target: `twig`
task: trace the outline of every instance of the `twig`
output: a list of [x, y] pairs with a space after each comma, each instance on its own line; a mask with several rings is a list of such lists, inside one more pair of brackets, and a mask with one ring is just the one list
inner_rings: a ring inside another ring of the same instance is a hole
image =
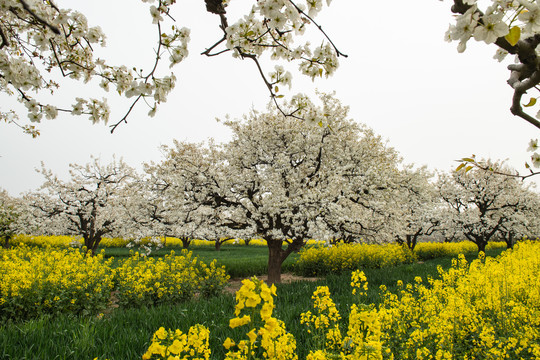
[[330, 38], [322, 28], [323, 27], [316, 22], [307, 14], [302, 10], [291, 0], [288, 1], [296, 8], [296, 9], [299, 13], [303, 15], [313, 23], [321, 32], [326, 38], [332, 46], [336, 52], [337, 56], [342, 56], [346, 58], [349, 56], [343, 53], [338, 49]]
[[202, 52], [201, 55], [205, 55], [209, 57], [218, 55], [225, 52], [231, 50], [229, 49], [223, 50], [217, 53], [211, 54], [210, 53], [212, 50], [227, 39], [226, 34], [223, 37], [209, 48]]

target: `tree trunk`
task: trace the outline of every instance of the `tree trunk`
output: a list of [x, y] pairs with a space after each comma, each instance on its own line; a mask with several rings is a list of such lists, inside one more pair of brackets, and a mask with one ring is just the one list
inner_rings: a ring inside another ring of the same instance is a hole
[[292, 252], [297, 252], [302, 248], [304, 244], [303, 237], [299, 237], [289, 242], [286, 249], [283, 249], [283, 240], [265, 239], [269, 250], [268, 265], [268, 284], [281, 283], [281, 268], [283, 263]]
[[269, 248], [268, 267], [268, 284], [281, 283], [281, 268], [282, 264], [286, 257], [285, 252], [282, 248], [283, 242], [282, 240], [267, 240], [268, 250]]
[[513, 233], [508, 233], [507, 236], [504, 237], [507, 247], [507, 249], [513, 249], [514, 245], [514, 238]]
[[485, 249], [487, 245], [487, 241], [484, 241], [483, 239], [481, 240], [476, 241], [476, 245], [477, 243], [479, 253], [482, 252], [486, 253], [485, 252]]
[[220, 240], [216, 240], [215, 243], [215, 249], [216, 251], [220, 251], [221, 246], [222, 242]]
[[182, 237], [182, 238], [179, 239], [181, 240], [183, 249], [188, 249], [189, 246], [191, 242], [191, 239]]
[[408, 234], [406, 237], [407, 247], [412, 251], [416, 245], [416, 237], [413, 235]]
[[10, 241], [14, 236], [14, 234], [8, 234], [4, 236], [4, 242], [3, 246], [6, 250], [7, 249], [10, 247]]
[[91, 256], [95, 256], [97, 252], [98, 247], [101, 240], [101, 237], [95, 236], [94, 237], [88, 236], [84, 236], [84, 243], [87, 250], [86, 253], [90, 252]]

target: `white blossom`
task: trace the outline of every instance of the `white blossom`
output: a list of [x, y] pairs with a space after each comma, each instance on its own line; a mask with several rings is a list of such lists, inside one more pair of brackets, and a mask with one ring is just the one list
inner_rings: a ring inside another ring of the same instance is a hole
[[528, 146], [527, 151], [530, 152], [536, 151], [539, 147], [538, 143], [538, 139], [531, 139]]
[[503, 14], [490, 14], [482, 17], [483, 24], [477, 26], [474, 30], [474, 36], [475, 40], [479, 41], [483, 41], [488, 44], [495, 42], [498, 38], [506, 35], [509, 31], [508, 25], [506, 23], [502, 22]]

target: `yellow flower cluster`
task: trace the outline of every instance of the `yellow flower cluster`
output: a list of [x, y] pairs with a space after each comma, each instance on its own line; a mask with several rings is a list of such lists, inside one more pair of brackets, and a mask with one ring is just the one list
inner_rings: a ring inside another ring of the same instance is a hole
[[[317, 315], [313, 315], [310, 311], [301, 314], [301, 322], [308, 324], [308, 333], [313, 333], [314, 339], [313, 349], [308, 353], [307, 360], [339, 359], [346, 360], [383, 360], [383, 346], [381, 340], [381, 325], [377, 311], [373, 305], [369, 306], [361, 303], [351, 305], [347, 333], [344, 338], [342, 334], [339, 321], [341, 317], [331, 297], [327, 287], [318, 287], [312, 296], [314, 311]], [[359, 301], [368, 284], [364, 273], [360, 271], [354, 271], [351, 277], [351, 285], [354, 295], [358, 295]]]
[[204, 296], [210, 296], [221, 292], [229, 278], [224, 267], [216, 267], [215, 261], [208, 265], [192, 257], [192, 253], [184, 249], [181, 256], [176, 256], [174, 251], [162, 258], [142, 257], [135, 252], [116, 269], [116, 284], [119, 292], [118, 297], [120, 304], [135, 306], [176, 302], [188, 299], [198, 293]]
[[308, 326], [308, 333], [312, 334], [314, 343], [316, 344], [316, 349], [321, 347], [333, 349], [340, 346], [342, 338], [339, 326], [339, 322], [341, 318], [335, 304], [331, 298], [329, 290], [327, 286], [318, 286], [312, 296], [314, 312], [308, 311], [301, 314], [301, 323]]
[[70, 245], [75, 244], [82, 246], [83, 242], [82, 238], [78, 237], [70, 236], [56, 236], [42, 235], [38, 236], [28, 235], [15, 235], [12, 239], [10, 243], [13, 245], [25, 244], [26, 245], [46, 247], [46, 246], [55, 247], [70, 247]]
[[144, 360], [158, 359], [177, 360], [209, 360], [211, 353], [209, 346], [209, 330], [202, 325], [198, 324], [189, 329], [187, 334], [183, 333], [179, 330], [172, 331], [172, 330], [167, 331], [162, 327], [155, 332], [152, 339], [152, 342], [147, 351], [142, 358]]
[[[310, 349], [306, 360], [391, 360], [395, 359], [434, 360], [457, 360], [540, 359], [540, 243], [522, 242], [513, 250], [506, 251], [497, 258], [481, 257], [469, 264], [463, 255], [453, 261], [452, 267], [446, 271], [439, 269], [440, 277], [425, 281], [419, 276], [411, 285], [398, 281], [399, 290], [394, 295], [381, 285], [382, 302], [378, 307], [361, 303], [368, 285], [364, 272], [354, 271], [351, 277], [351, 287], [358, 300], [351, 305], [345, 334], [340, 314], [331, 298], [327, 287], [318, 287], [313, 296], [313, 310], [301, 314], [301, 321], [307, 325], [313, 340], [307, 345]], [[296, 359], [294, 337], [286, 332], [284, 324], [272, 317], [274, 289], [255, 279], [245, 281], [236, 296], [235, 318], [230, 320], [230, 328], [246, 327], [247, 339], [236, 342], [228, 337], [223, 346], [229, 350], [226, 359]]]
[[[313, 331], [314, 337], [319, 336], [320, 341], [313, 341], [307, 360], [325, 360], [330, 359], [353, 360], [383, 360], [383, 354], [388, 354], [390, 349], [384, 349], [381, 340], [381, 324], [377, 311], [373, 305], [352, 304], [346, 337], [342, 336], [339, 323], [341, 317], [330, 295], [328, 287], [318, 287], [313, 296], [313, 314], [309, 311], [301, 315], [302, 321]], [[231, 328], [246, 327], [246, 338], [236, 342], [230, 338], [226, 339], [223, 345], [228, 351], [225, 360], [240, 360], [273, 359], [279, 360], [298, 359], [296, 352], [296, 342], [292, 334], [286, 331], [284, 323], [272, 316], [274, 305], [273, 297], [277, 295], [274, 285], [270, 287], [256, 278], [244, 280], [242, 286], [236, 293], [235, 317], [231, 319], [229, 324]], [[170, 349], [175, 339], [184, 335], [176, 329], [175, 335], [161, 328], [154, 334], [153, 341], [143, 359], [192, 359], [188, 357], [172, 357]], [[351, 281], [353, 289], [367, 289], [367, 282], [365, 276], [362, 272], [354, 272]], [[206, 328], [202, 327], [200, 331], [204, 331], [207, 336]]]
[[103, 253], [94, 257], [88, 256], [75, 249], [59, 249], [51, 247], [38, 248], [20, 245], [13, 248], [0, 250], [0, 318], [28, 318], [44, 313], [72, 312], [83, 313], [95, 312], [108, 304], [113, 284], [113, 271], [110, 266], [112, 260], [104, 260]]
[[397, 244], [381, 245], [355, 244], [340, 244], [340, 245], [329, 247], [324, 247], [320, 246], [307, 248], [301, 251], [300, 257], [295, 266], [296, 271], [306, 276], [314, 276], [351, 270], [367, 267], [370, 268], [379, 268], [414, 262], [416, 258], [414, 254], [406, 248]]
[[[460, 242], [434, 243], [426, 243], [422, 242], [417, 244], [414, 251], [418, 258], [423, 260], [446, 256], [451, 256], [456, 257], [460, 254], [473, 254], [478, 252], [478, 248], [477, 245], [470, 241], [462, 241]], [[500, 249], [505, 249], [507, 246], [505, 242], [489, 242], [485, 250]]]
[[465, 359], [469, 360], [522, 359], [540, 359], [540, 243], [523, 242], [517, 245], [515, 250], [505, 252], [497, 258], [486, 258], [480, 257], [469, 265], [463, 256], [453, 262], [452, 268], [447, 271], [440, 270], [440, 279], [428, 279], [428, 284], [424, 285], [419, 277], [414, 284], [408, 284], [396, 294], [386, 292], [379, 311], [382, 327], [383, 340], [391, 349], [394, 354], [400, 354], [401, 359]]
[[351, 284], [350, 284], [353, 289], [352, 292], [353, 295], [361, 296], [367, 294], [364, 292], [368, 290], [368, 284], [367, 279], [364, 272], [362, 271], [357, 271], [359, 270], [352, 272], [351, 279]]
[[[283, 322], [273, 317], [274, 302], [273, 298], [276, 294], [275, 285], [270, 287], [256, 277], [242, 281], [243, 285], [236, 293], [235, 317], [230, 320], [230, 328], [246, 327], [246, 338], [236, 342], [230, 338], [226, 339], [223, 345], [227, 349], [226, 360], [252, 360], [259, 359], [296, 360], [296, 343], [293, 335], [287, 332]], [[185, 350], [186, 355], [181, 354], [176, 357], [172, 356], [171, 346], [182, 337], [189, 343], [189, 333], [187, 337], [177, 330], [174, 335], [170, 330], [169, 334], [161, 327], [154, 335], [153, 341], [143, 359], [195, 359], [196, 352], [191, 351], [188, 356]], [[190, 328], [190, 333], [193, 338], [197, 338], [196, 331], [203, 332], [202, 337], [208, 338], [208, 330], [200, 325]]]
[[[48, 246], [55, 247], [81, 247], [84, 245], [84, 241], [81, 236], [53, 235], [41, 235], [37, 236], [31, 235], [21, 235], [15, 235], [11, 242], [12, 245], [16, 245], [21, 244], [44, 247]], [[121, 238], [103, 238], [100, 243], [100, 247], [124, 247], [130, 242]]]
[[10, 249], [0, 249], [0, 318], [11, 318], [24, 319], [44, 313], [72, 312], [77, 313], [95, 313], [109, 304], [111, 291], [117, 289], [117, 298], [121, 305], [135, 305], [177, 302], [192, 297], [196, 294], [207, 297], [220, 293], [225, 286], [229, 277], [226, 273], [224, 267], [216, 267], [215, 261], [208, 265], [193, 257], [191, 252], [183, 251], [181, 256], [174, 256], [174, 252], [160, 259], [140, 257], [135, 253], [115, 269], [112, 265], [113, 258], [105, 260], [103, 252], [93, 257], [73, 248], [40, 247], [19, 245]]
[[[413, 253], [406, 247], [395, 244], [382, 245], [354, 244], [339, 244], [331, 247], [321, 246], [307, 247], [302, 250], [300, 258], [295, 265], [296, 272], [306, 276], [314, 276], [365, 268], [380, 268], [402, 264], [411, 263], [419, 259], [428, 259], [445, 256], [456, 256], [460, 254], [474, 253], [478, 251], [477, 247], [473, 242], [465, 241], [453, 243], [418, 243]], [[485, 250], [506, 248], [506, 244], [502, 242], [490, 242]]]
[[272, 316], [274, 307], [273, 296], [276, 296], [276, 289], [274, 285], [270, 287], [255, 277], [250, 280], [246, 279], [242, 282], [242, 286], [236, 294], [235, 318], [231, 319], [229, 324], [231, 328], [242, 327], [247, 327], [246, 339], [236, 342], [230, 338], [226, 339], [224, 345], [227, 350], [226, 360], [248, 360], [260, 358], [282, 360], [297, 359], [296, 351], [296, 342], [292, 334], [288, 333], [285, 328], [285, 324]]
[[[25, 235], [15, 235], [13, 239], [9, 242], [13, 245], [22, 244], [40, 246], [65, 247], [79, 247], [85, 243], [81, 237], [73, 236], [39, 235], [41, 236]], [[101, 248], [119, 247], [125, 247], [130, 243], [130, 239], [116, 238], [110, 238], [106, 237], [101, 240], [100, 245]], [[164, 246], [175, 246], [179, 247], [183, 246], [181, 239], [173, 237], [162, 237], [161, 240]], [[190, 244], [194, 246], [214, 246], [214, 241], [199, 239], [193, 239]], [[251, 239], [248, 245], [261, 246], [266, 246], [267, 244], [265, 240], [261, 239]], [[241, 239], [230, 240], [229, 243], [237, 245], [245, 245], [245, 240]], [[141, 239], [140, 244], [143, 245], [149, 245], [151, 238], [147, 238], [145, 239]], [[321, 243], [315, 240], [310, 240], [306, 243], [309, 245], [316, 245]]]

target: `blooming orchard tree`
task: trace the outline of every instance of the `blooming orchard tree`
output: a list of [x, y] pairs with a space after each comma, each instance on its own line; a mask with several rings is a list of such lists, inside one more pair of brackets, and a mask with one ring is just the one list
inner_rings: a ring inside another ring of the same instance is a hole
[[[332, 134], [329, 129], [314, 126], [291, 119], [283, 119], [274, 111], [265, 114], [251, 113], [242, 121], [226, 122], [233, 131], [233, 140], [225, 146], [228, 166], [222, 170], [228, 172], [222, 177], [226, 182], [223, 187], [231, 190], [224, 194], [227, 207], [237, 209], [235, 222], [239, 224], [252, 224], [255, 229], [255, 235], [266, 240], [269, 249], [268, 272], [268, 280], [273, 283], [280, 282], [282, 264], [289, 254], [300, 249], [311, 234], [311, 227], [319, 213], [319, 209], [328, 198], [325, 189], [319, 186], [324, 171], [326, 173], [328, 154], [323, 150], [325, 143]], [[283, 244], [288, 244], [284, 250]]]
[[[449, 208], [449, 217], [446, 226], [454, 227], [469, 240], [474, 242], [478, 247], [479, 251], [484, 251], [487, 244], [504, 226], [508, 227], [514, 222], [517, 214], [522, 214], [527, 206], [524, 188], [518, 180], [514, 178], [479, 169], [455, 171], [450, 174], [440, 174], [437, 186], [440, 195]], [[500, 164], [487, 161], [491, 167], [500, 171], [510, 171]]]
[[174, 141], [173, 147], [163, 146], [164, 161], [157, 163], [145, 164], [146, 179], [141, 183], [145, 184], [146, 191], [137, 191], [128, 200], [131, 205], [128, 207], [131, 219], [137, 224], [141, 225], [148, 231], [147, 236], [154, 234], [176, 237], [182, 240], [184, 247], [188, 247], [192, 239], [197, 238], [215, 240], [217, 250], [222, 242], [232, 237], [231, 229], [223, 224], [226, 218], [225, 214], [219, 214], [223, 209], [215, 205], [215, 198], [219, 196], [220, 190], [217, 185], [222, 182], [216, 179], [219, 174], [219, 151], [213, 143], [207, 145]]
[[[224, 162], [220, 197], [215, 198], [216, 204], [235, 211], [229, 213], [229, 225], [254, 227], [255, 236], [266, 240], [269, 249], [268, 278], [270, 282], [280, 282], [282, 262], [294, 251], [298, 251], [309, 238], [323, 239], [329, 233], [321, 219], [329, 213], [328, 204], [338, 201], [342, 196], [351, 197], [347, 183], [358, 170], [366, 171], [362, 190], [378, 192], [378, 185], [366, 180], [383, 179], [376, 176], [366, 176], [369, 171], [375, 173], [378, 169], [379, 156], [367, 154], [370, 148], [377, 155], [376, 137], [347, 118], [348, 109], [330, 95], [321, 95], [322, 106], [316, 106], [305, 99], [303, 112], [326, 122], [328, 126], [318, 126], [288, 118], [283, 118], [278, 110], [272, 109], [265, 113], [252, 112], [241, 121], [229, 121], [225, 123], [233, 130], [233, 140], [224, 145]], [[356, 164], [348, 161], [356, 156], [371, 161], [370, 165], [365, 164], [356, 170]]]
[[396, 232], [396, 237], [398, 242], [406, 245], [413, 251], [420, 236], [427, 236], [431, 235], [437, 230], [440, 223], [440, 219], [437, 205], [438, 201], [436, 190], [434, 186], [429, 180], [434, 176], [424, 167], [414, 170], [410, 165], [401, 172], [402, 177], [402, 185], [399, 192], [398, 206], [401, 211], [402, 229]]
[[189, 226], [197, 231], [184, 234], [187, 239], [195, 237], [214, 241], [216, 250], [220, 250], [221, 245], [226, 241], [237, 238], [250, 238], [254, 236], [255, 232], [252, 226], [245, 222], [238, 222], [237, 218], [243, 218], [238, 213], [241, 209], [228, 201], [227, 196], [230, 190], [230, 181], [225, 177], [229, 174], [225, 170], [229, 165], [225, 158], [222, 147], [216, 145], [212, 142], [206, 144], [195, 144], [175, 141], [174, 147], [163, 147], [165, 158], [159, 166], [159, 173], [156, 177], [167, 183], [167, 188], [162, 187], [164, 191], [172, 193], [171, 202], [178, 212], [182, 212], [184, 220], [190, 220], [196, 224], [190, 226], [189, 221], [180, 226]]
[[[40, 100], [40, 92], [52, 92], [63, 84], [61, 78], [69, 78], [86, 82], [96, 80], [105, 91], [112, 89], [128, 98], [134, 99], [124, 117], [111, 126], [113, 131], [120, 123], [125, 122], [134, 105], [143, 100], [150, 106], [149, 115], [153, 117], [159, 104], [167, 100], [167, 96], [176, 84], [176, 75], [162, 70], [163, 66], [172, 68], [188, 56], [188, 43], [190, 39], [190, 30], [174, 23], [174, 7], [182, 7], [173, 0], [142, 0], [142, 6], [148, 6], [148, 21], [155, 25], [157, 44], [148, 52], [155, 52], [155, 61], [150, 70], [144, 71], [136, 64], [125, 64], [113, 65], [104, 59], [94, 57], [94, 47], [105, 45], [105, 35], [99, 27], [89, 25], [85, 15], [75, 10], [59, 8], [52, 0], [0, 0], [0, 92], [9, 95], [15, 95], [27, 108], [29, 122], [19, 119], [13, 111], [0, 108], [0, 120], [16, 124], [35, 136], [40, 133], [35, 124], [43, 118], [54, 119], [61, 112], [88, 116], [92, 122], [107, 122], [109, 118], [109, 109], [106, 98], [75, 98], [72, 104], [49, 104]], [[279, 97], [279, 85], [291, 85], [291, 74], [280, 65], [269, 73], [264, 73], [259, 60], [265, 53], [275, 60], [299, 62], [300, 72], [312, 78], [331, 75], [338, 66], [337, 56], [346, 56], [339, 52], [322, 28], [314, 19], [323, 7], [323, 0], [255, 0], [246, 15], [230, 25], [227, 12], [228, 0], [205, 0], [206, 8], [210, 13], [217, 14], [223, 37], [201, 54], [208, 56], [213, 56], [228, 52], [236, 58], [253, 60], [273, 100]], [[319, 29], [322, 37], [318, 47], [300, 39], [309, 25]], [[287, 115], [298, 116], [293, 111]]]
[[31, 207], [35, 209], [33, 220], [39, 231], [80, 236], [84, 239], [84, 246], [94, 255], [103, 236], [115, 233], [120, 227], [123, 219], [119, 210], [124, 195], [123, 191], [133, 178], [133, 170], [122, 161], [114, 161], [107, 165], [101, 165], [97, 158], [85, 166], [70, 164], [70, 170], [71, 180], [66, 182], [61, 180], [49, 170], [42, 168], [41, 172], [46, 179], [39, 191], [29, 194], [27, 198]]
[[401, 223], [402, 216], [398, 202], [398, 195], [404, 185], [398, 169], [401, 159], [393, 148], [387, 146], [380, 136], [376, 135], [372, 130], [364, 126], [353, 125], [349, 122], [331, 124], [331, 129], [338, 125], [344, 134], [340, 134], [340, 141], [329, 143], [327, 150], [332, 153], [333, 169], [327, 183], [322, 186], [340, 189], [333, 194], [335, 198], [322, 204], [319, 220], [320, 229], [322, 238], [347, 242], [387, 243], [392, 240]]
[[523, 238], [537, 238], [540, 233], [540, 218], [538, 215], [538, 209], [540, 209], [540, 195], [536, 192], [525, 187], [522, 192], [519, 193], [519, 207], [513, 212], [509, 212], [508, 221], [502, 224], [497, 234], [506, 242], [508, 248], [512, 248], [517, 241]]

